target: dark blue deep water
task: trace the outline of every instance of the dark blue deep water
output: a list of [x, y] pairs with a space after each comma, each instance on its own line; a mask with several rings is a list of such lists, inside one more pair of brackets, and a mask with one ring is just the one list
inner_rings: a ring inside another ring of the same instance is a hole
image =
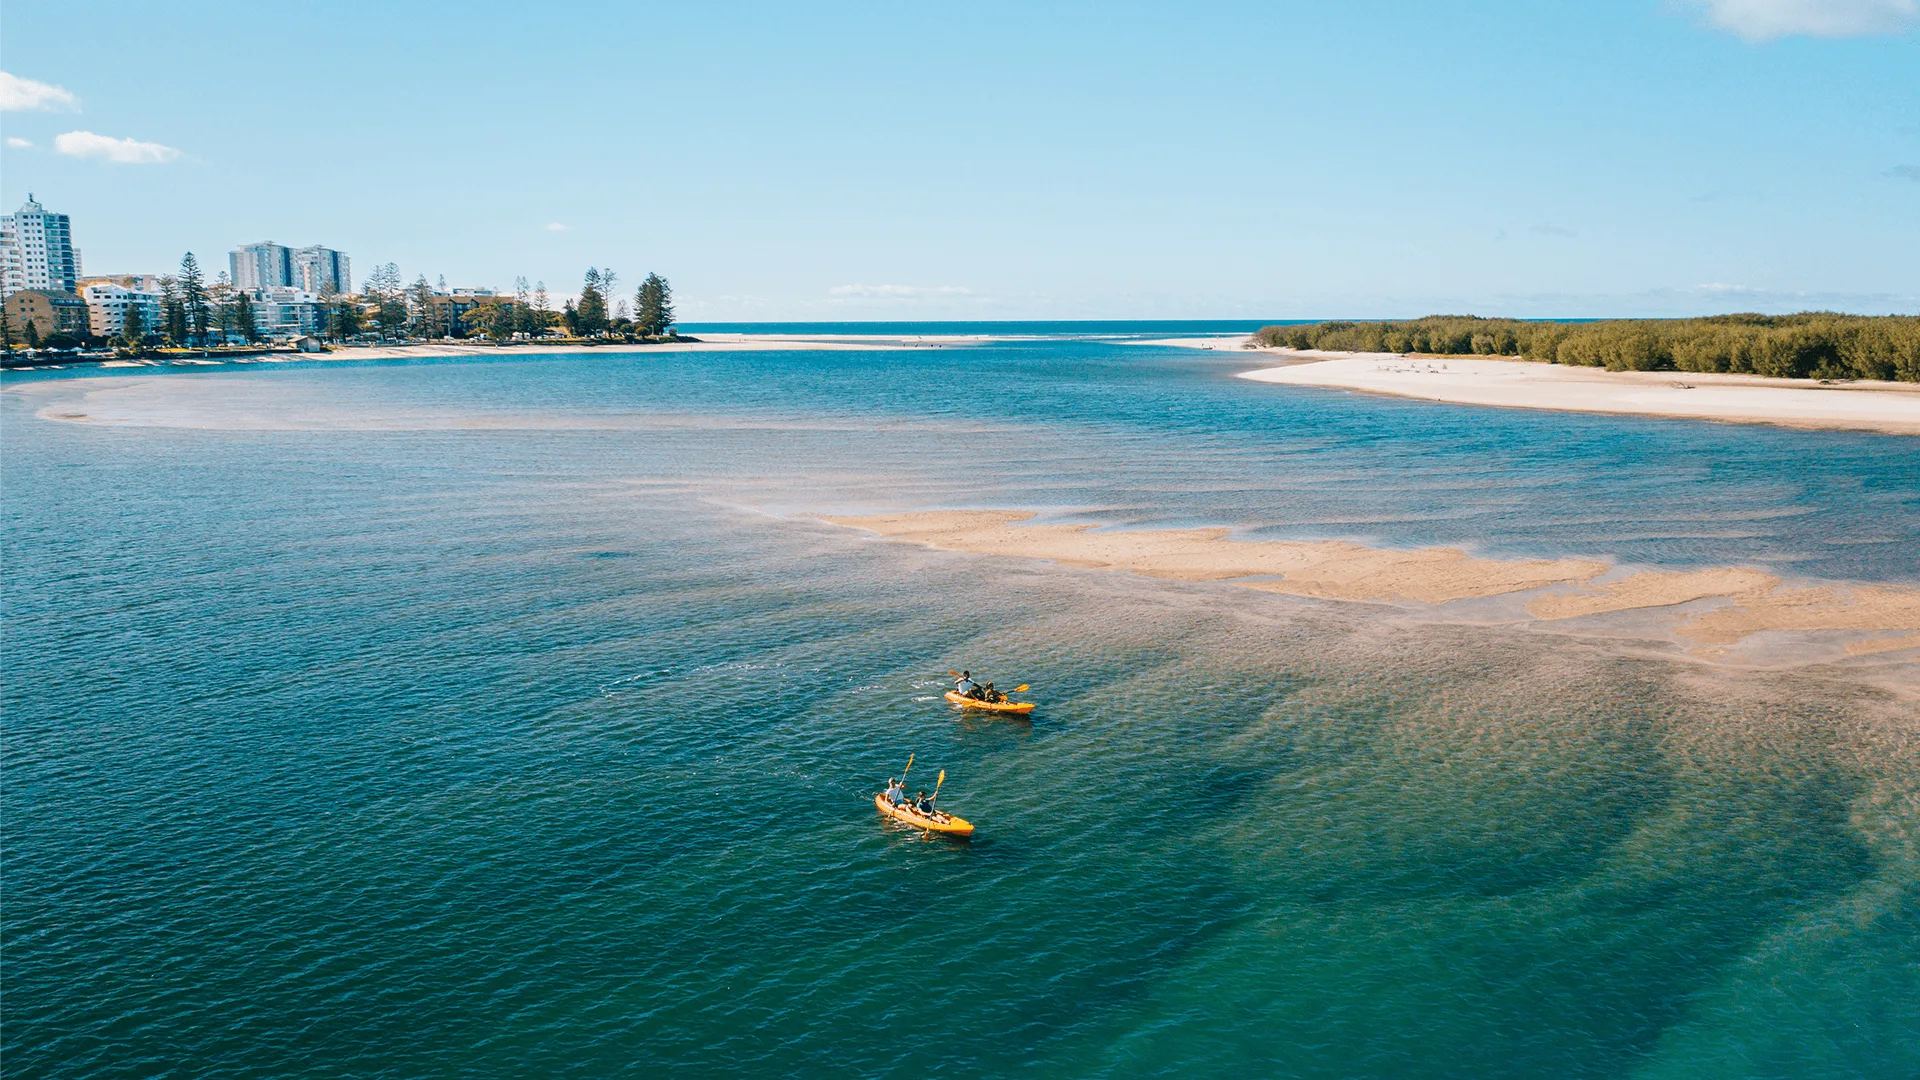
[[[1724, 669], [1503, 627], [1417, 623], [1385, 609], [931, 551], [824, 525], [801, 514], [1001, 506], [1120, 526], [1228, 524], [1253, 535], [1458, 546], [1493, 555], [1586, 555], [1656, 566], [1760, 566], [1795, 578], [1920, 583], [1920, 439], [1474, 408], [1248, 383], [1234, 357], [1100, 342], [1074, 329], [1054, 339], [915, 350], [629, 354], [9, 375], [0, 399], [0, 536], [5, 556], [0, 831], [0, 1065], [12, 1077], [811, 1076], [1780, 1078], [1920, 1076], [1920, 752], [1911, 697], [1844, 669]], [[882, 825], [869, 798], [907, 757], [981, 833], [962, 846]], [[957, 716], [936, 698], [950, 666], [1034, 684], [1031, 723]]]

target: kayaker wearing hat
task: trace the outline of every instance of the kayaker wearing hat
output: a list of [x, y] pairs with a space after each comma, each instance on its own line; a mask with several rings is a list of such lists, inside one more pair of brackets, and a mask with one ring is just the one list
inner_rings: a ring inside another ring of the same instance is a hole
[[904, 801], [904, 784], [895, 778], [889, 778], [885, 794], [887, 801], [894, 806], [898, 806]]

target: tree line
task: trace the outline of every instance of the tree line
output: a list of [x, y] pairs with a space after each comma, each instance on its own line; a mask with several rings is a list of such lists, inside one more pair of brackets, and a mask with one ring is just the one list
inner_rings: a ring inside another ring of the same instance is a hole
[[529, 288], [526, 277], [517, 277], [512, 297], [476, 298], [468, 310], [461, 313], [446, 295], [444, 278], [436, 289], [421, 275], [405, 287], [395, 263], [376, 266], [363, 282], [360, 298], [335, 298], [328, 307], [326, 336], [339, 341], [373, 332], [381, 337], [463, 337], [477, 333], [496, 341], [552, 336], [557, 330], [569, 337], [639, 341], [672, 337], [675, 320], [670, 286], [665, 278], [650, 272], [636, 290], [631, 306], [614, 292], [620, 277], [615, 270], [588, 267], [578, 301], [568, 300], [555, 312], [544, 281]]
[[1742, 314], [1677, 319], [1622, 319], [1574, 322], [1492, 319], [1469, 316], [1433, 316], [1407, 321], [1339, 321], [1263, 327], [1254, 337], [1262, 345], [1340, 351], [1505, 356], [1569, 365], [1603, 367], [1611, 370], [1721, 372], [1792, 378], [1900, 380], [1920, 382], [1920, 316], [1858, 316], [1821, 312], [1777, 316]]

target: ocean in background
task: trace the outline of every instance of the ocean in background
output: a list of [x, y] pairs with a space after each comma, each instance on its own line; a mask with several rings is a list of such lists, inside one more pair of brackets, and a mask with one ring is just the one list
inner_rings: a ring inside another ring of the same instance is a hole
[[[888, 352], [627, 353], [175, 369], [79, 382], [80, 371], [6, 375], [0, 402], [0, 536], [6, 554], [0, 1049], [10, 1076], [781, 1075], [1419, 1077], [1839, 1077], [1920, 1075], [1920, 760], [1909, 699], [1842, 671], [1719, 668], [1572, 637], [1417, 620], [1395, 607], [1333, 603], [893, 545], [803, 515], [999, 506], [1121, 527], [1231, 525], [1249, 536], [1457, 545], [1488, 555], [1587, 555], [1658, 567], [1746, 565], [1811, 579], [1920, 583], [1920, 439], [1466, 407], [1234, 380], [1247, 359], [1097, 340], [1214, 330], [1071, 325], [1038, 339]], [[915, 753], [911, 787], [946, 769], [942, 803], [980, 826], [973, 844], [931, 841], [878, 820], [870, 796]], [[1031, 723], [955, 714], [937, 695], [953, 666], [1034, 685]]]

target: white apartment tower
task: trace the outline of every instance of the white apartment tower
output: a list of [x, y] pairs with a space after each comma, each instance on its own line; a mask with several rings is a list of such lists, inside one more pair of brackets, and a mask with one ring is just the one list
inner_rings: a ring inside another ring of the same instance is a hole
[[77, 257], [72, 245], [69, 215], [48, 213], [29, 193], [29, 200], [17, 211], [0, 221], [0, 290], [10, 294], [23, 288], [74, 293], [78, 276]]
[[316, 245], [295, 250], [292, 255], [293, 277], [291, 284], [305, 291], [321, 295], [351, 292], [350, 261], [346, 254]]
[[274, 242], [263, 242], [244, 246], [230, 253], [230, 273], [232, 286], [237, 289], [258, 289], [295, 284], [291, 250]]

